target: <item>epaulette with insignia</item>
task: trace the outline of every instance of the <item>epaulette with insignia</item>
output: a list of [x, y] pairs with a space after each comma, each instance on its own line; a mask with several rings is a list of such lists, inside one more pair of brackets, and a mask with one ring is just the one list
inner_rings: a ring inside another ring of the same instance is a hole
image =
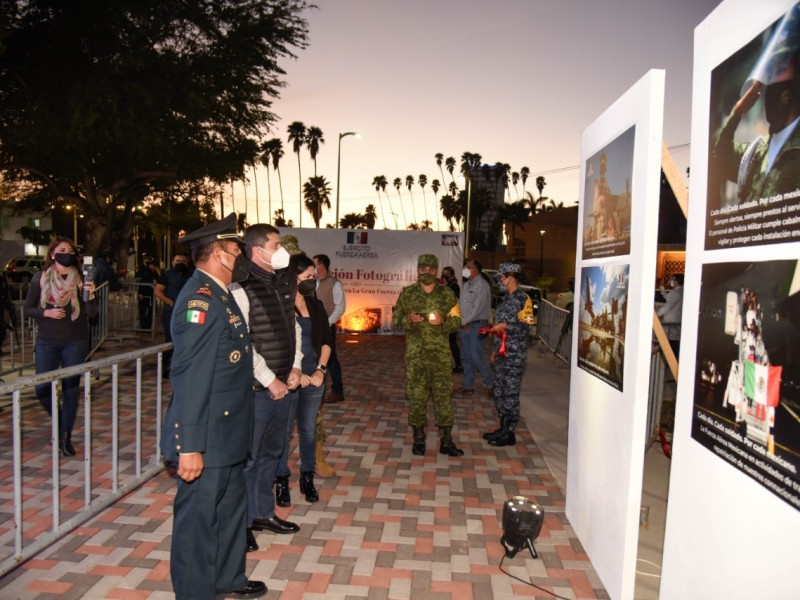
[[194, 293], [204, 295], [210, 297], [212, 296], [212, 293], [211, 288], [207, 285], [203, 285]]

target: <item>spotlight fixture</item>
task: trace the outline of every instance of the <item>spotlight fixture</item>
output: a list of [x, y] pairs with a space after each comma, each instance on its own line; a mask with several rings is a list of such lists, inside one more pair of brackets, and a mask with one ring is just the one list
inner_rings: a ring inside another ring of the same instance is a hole
[[538, 558], [533, 542], [539, 536], [544, 518], [544, 511], [541, 506], [522, 496], [513, 496], [504, 503], [502, 520], [503, 532], [501, 543], [505, 550], [505, 556], [512, 558], [521, 550], [527, 547], [533, 558]]

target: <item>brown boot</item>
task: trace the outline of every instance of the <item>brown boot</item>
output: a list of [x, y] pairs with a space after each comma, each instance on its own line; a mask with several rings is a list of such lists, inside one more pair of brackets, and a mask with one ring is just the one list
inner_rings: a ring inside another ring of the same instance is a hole
[[316, 445], [315, 466], [315, 471], [318, 476], [322, 478], [336, 477], [336, 473], [334, 469], [326, 460], [323, 443], [319, 438]]

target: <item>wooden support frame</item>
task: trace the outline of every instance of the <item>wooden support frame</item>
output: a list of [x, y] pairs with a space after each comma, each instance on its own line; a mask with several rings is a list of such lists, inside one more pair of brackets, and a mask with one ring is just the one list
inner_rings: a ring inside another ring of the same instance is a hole
[[[670, 187], [685, 217], [688, 215], [688, 192], [685, 180], [676, 165], [666, 145], [662, 143], [662, 149], [661, 168]], [[653, 318], [653, 331], [664, 355], [671, 372], [676, 381], [678, 377], [679, 364], [660, 321], [654, 309]]]

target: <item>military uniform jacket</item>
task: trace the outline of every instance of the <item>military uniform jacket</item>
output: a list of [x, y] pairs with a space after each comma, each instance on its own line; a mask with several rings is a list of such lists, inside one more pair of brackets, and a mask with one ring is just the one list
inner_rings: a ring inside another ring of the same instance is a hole
[[738, 184], [740, 202], [756, 200], [797, 190], [797, 174], [800, 169], [800, 123], [790, 134], [779, 151], [768, 174], [766, 170], [769, 138], [760, 137], [748, 144], [734, 142], [734, 135], [740, 120], [733, 115], [726, 122], [720, 133], [714, 148], [714, 158], [718, 160], [722, 169], [722, 176]]
[[167, 459], [176, 462], [180, 453], [201, 452], [206, 467], [217, 467], [235, 464], [246, 459], [251, 434], [253, 405], [252, 378], [252, 353], [246, 324], [237, 304], [229, 292], [201, 270], [196, 269], [179, 294], [174, 305], [171, 323], [174, 349], [170, 373], [173, 394], [165, 419], [160, 448]]
[[[392, 320], [394, 326], [406, 330], [409, 344], [430, 348], [440, 347], [449, 350], [449, 334], [457, 331], [461, 324], [461, 319], [457, 299], [450, 288], [440, 285], [436, 285], [431, 293], [426, 293], [419, 282], [403, 288], [393, 311]], [[414, 313], [419, 313], [427, 318], [433, 311], [438, 311], [446, 318], [441, 325], [431, 325], [427, 320], [417, 324], [410, 324], [407, 319], [408, 315]]]
[[[527, 336], [530, 331], [530, 327], [533, 321], [533, 310], [530, 298], [522, 290], [518, 289], [507, 295], [497, 307], [494, 319], [495, 323], [506, 323], [507, 348], [511, 344], [520, 344], [525, 345]], [[501, 337], [494, 337], [494, 344], [496, 351], [501, 345]]]

